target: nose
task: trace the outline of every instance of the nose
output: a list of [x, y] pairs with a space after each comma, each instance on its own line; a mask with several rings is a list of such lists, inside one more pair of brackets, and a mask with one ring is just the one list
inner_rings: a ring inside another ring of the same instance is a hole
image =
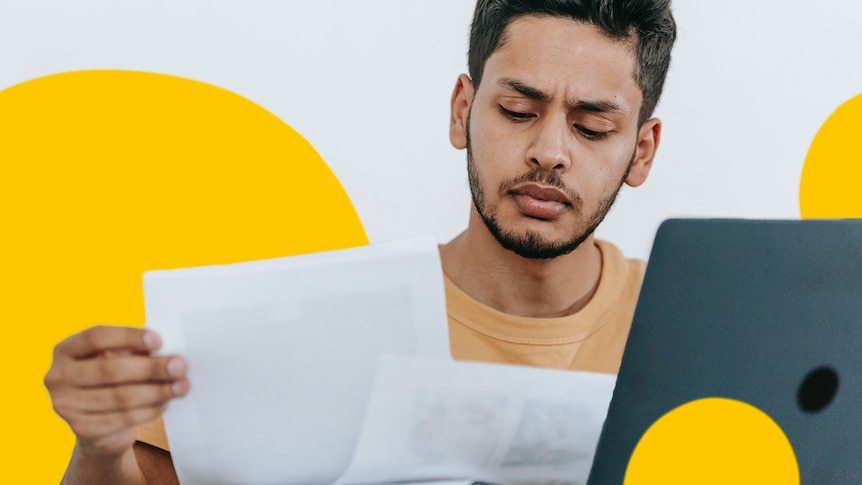
[[537, 165], [548, 171], [555, 170], [563, 173], [571, 167], [571, 156], [568, 149], [568, 139], [572, 133], [566, 116], [561, 117], [546, 117], [542, 123], [538, 123], [534, 128], [536, 131], [532, 143], [527, 152], [528, 162], [532, 165]]

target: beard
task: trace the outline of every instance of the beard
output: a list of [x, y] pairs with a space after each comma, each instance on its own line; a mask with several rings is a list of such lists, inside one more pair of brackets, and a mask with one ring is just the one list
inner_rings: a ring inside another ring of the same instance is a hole
[[[607, 215], [616, 199], [633, 163], [636, 151], [632, 155], [624, 174], [611, 194], [603, 199], [595, 211], [587, 216], [583, 223], [574, 228], [570, 236], [560, 240], [550, 240], [536, 231], [517, 232], [503, 229], [496, 218], [496, 209], [487, 207], [481, 177], [474, 161], [471, 145], [468, 114], [466, 135], [468, 180], [474, 205], [479, 215], [488, 229], [503, 248], [514, 252], [523, 258], [549, 260], [569, 253], [580, 246], [595, 230]], [[573, 201], [572, 208], [583, 218], [583, 200], [579, 194], [565, 186], [559, 173], [554, 170], [545, 170], [537, 165], [534, 169], [518, 177], [503, 182], [499, 188], [499, 194], [506, 194], [515, 186], [525, 183], [538, 183], [554, 187], [564, 192]]]

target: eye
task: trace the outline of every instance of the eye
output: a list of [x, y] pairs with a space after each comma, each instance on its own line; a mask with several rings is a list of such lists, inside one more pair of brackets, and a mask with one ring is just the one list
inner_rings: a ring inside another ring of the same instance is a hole
[[574, 125], [577, 131], [583, 136], [588, 139], [593, 140], [598, 140], [606, 138], [611, 132], [605, 132], [595, 131], [587, 128], [580, 125]]
[[505, 108], [501, 105], [498, 105], [501, 113], [505, 116], [513, 121], [519, 122], [529, 120], [527, 119], [535, 118], [536, 115], [531, 113], [526, 113], [509, 110]]

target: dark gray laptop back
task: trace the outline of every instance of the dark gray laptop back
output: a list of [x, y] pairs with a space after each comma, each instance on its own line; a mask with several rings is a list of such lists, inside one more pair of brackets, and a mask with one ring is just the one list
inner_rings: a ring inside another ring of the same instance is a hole
[[[726, 397], [752, 404], [770, 416], [783, 430], [795, 451], [802, 485], [862, 484], [862, 220], [763, 221], [743, 220], [669, 220], [660, 227], [656, 237], [617, 382], [588, 483], [592, 485], [622, 484], [630, 457], [643, 434], [658, 419], [680, 405], [706, 397]], [[814, 370], [821, 376], [802, 386]]]

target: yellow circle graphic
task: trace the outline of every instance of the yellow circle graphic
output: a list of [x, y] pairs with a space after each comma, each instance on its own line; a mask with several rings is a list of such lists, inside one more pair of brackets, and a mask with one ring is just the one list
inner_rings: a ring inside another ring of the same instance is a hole
[[862, 93], [845, 102], [834, 111], [816, 134], [806, 157], [801, 177], [799, 197], [801, 218], [862, 218], [862, 191], [859, 186], [859, 181], [862, 177], [862, 137], [859, 132], [862, 125]]
[[705, 398], [686, 403], [670, 411], [653, 424], [641, 438], [630, 458], [623, 485], [764, 485], [798, 485], [800, 481], [798, 466], [792, 446], [779, 426], [766, 414], [754, 406], [736, 400], [721, 398]]
[[53, 346], [65, 336], [97, 323], [143, 325], [142, 276], [144, 270], [252, 260], [367, 244], [360, 221], [342, 187], [311, 145], [281, 120], [249, 100], [215, 86], [173, 76], [141, 72], [104, 70], [69, 72], [31, 80], [0, 92], [0, 191], [3, 248], [0, 314], [7, 347], [0, 356], [5, 385], [3, 439], [0, 443], [4, 483], [58, 483], [73, 447], [73, 436], [63, 421], [53, 413], [42, 379], [50, 363]]

